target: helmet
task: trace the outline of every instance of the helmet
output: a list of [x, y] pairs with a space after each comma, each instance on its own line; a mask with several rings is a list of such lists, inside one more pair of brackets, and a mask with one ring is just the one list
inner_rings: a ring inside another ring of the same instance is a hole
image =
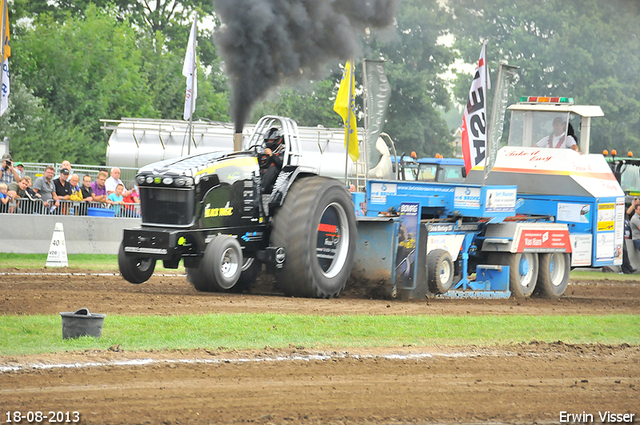
[[280, 138], [281, 136], [279, 129], [275, 127], [273, 127], [266, 131], [266, 132], [264, 136], [264, 141], [271, 140], [275, 140]]
[[265, 146], [268, 148], [273, 149], [279, 144], [282, 138], [282, 135], [279, 129], [274, 126], [265, 132], [264, 139]]

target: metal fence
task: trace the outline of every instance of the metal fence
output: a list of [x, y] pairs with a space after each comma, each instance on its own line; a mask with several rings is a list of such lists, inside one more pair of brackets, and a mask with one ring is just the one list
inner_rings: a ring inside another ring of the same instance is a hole
[[32, 200], [28, 198], [19, 198], [14, 201], [16, 202], [5, 205], [0, 205], [0, 213], [17, 214], [52, 215], [79, 216], [110, 217], [136, 218], [140, 217], [140, 203], [126, 203], [123, 205], [108, 205], [97, 202], [73, 201], [59, 201], [59, 206], [55, 208], [55, 201], [51, 200], [48, 206], [41, 200]]

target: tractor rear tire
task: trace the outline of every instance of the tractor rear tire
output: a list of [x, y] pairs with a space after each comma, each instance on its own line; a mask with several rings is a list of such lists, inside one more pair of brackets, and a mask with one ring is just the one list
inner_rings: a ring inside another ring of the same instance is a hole
[[489, 256], [489, 264], [509, 266], [509, 280], [511, 293], [514, 298], [527, 298], [531, 296], [535, 289], [538, 276], [539, 264], [537, 253], [494, 253]]
[[353, 265], [357, 234], [353, 201], [348, 192], [337, 180], [316, 176], [300, 179], [294, 183], [288, 193], [282, 206], [275, 215], [271, 235], [271, 245], [285, 248], [286, 257], [283, 267], [276, 275], [277, 286], [288, 296], [319, 298], [330, 298], [338, 296], [345, 286]]
[[147, 281], [153, 274], [156, 264], [156, 260], [150, 258], [134, 257], [136, 256], [127, 255], [124, 250], [124, 243], [122, 242], [119, 249], [118, 258], [118, 263], [120, 272], [123, 278], [129, 282], [135, 284], [139, 284]]
[[555, 253], [539, 254], [539, 275], [537, 281], [536, 289], [534, 295], [546, 298], [556, 299], [562, 296], [567, 288], [570, 272], [570, 253]]
[[427, 254], [427, 278], [429, 290], [435, 294], [444, 294], [451, 288], [454, 276], [454, 265], [451, 256], [448, 251], [441, 249], [436, 249]]

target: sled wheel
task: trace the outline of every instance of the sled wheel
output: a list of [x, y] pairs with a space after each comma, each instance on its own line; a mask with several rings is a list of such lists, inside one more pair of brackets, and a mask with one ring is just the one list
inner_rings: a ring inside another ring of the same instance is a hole
[[570, 254], [558, 252], [558, 253], [539, 254], [539, 274], [536, 287], [535, 294], [545, 298], [558, 298], [563, 295], [567, 287], [570, 273]]
[[445, 294], [451, 287], [453, 282], [454, 272], [454, 266], [451, 256], [447, 250], [437, 249], [430, 252], [427, 256], [427, 274], [428, 284], [430, 291], [436, 294]]
[[535, 288], [538, 275], [538, 255], [535, 253], [526, 253], [495, 253], [491, 255], [489, 259], [490, 264], [501, 265], [505, 265], [510, 267], [509, 275], [510, 287], [513, 298], [526, 298], [531, 296]]
[[350, 274], [353, 263], [357, 233], [355, 221], [354, 206], [349, 194], [337, 180], [321, 177], [311, 177], [301, 179], [295, 182], [286, 196], [283, 206], [275, 214], [271, 236], [271, 245], [285, 248], [286, 257], [283, 267], [276, 275], [277, 285], [288, 296], [327, 298], [338, 296], [343, 289]]
[[124, 250], [124, 243], [121, 243], [118, 255], [118, 262], [120, 273], [124, 279], [131, 283], [138, 284], [145, 282], [151, 277], [154, 271], [156, 263], [155, 259], [138, 257], [127, 255]]

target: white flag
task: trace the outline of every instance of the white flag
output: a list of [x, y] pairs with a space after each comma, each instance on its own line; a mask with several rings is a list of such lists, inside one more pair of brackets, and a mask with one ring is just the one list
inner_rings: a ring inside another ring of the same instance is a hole
[[10, 92], [9, 67], [9, 63], [7, 58], [4, 62], [2, 69], [2, 76], [3, 74], [2, 81], [1, 96], [0, 109], [0, 116], [2, 116], [8, 107], [8, 99]]
[[485, 56], [486, 50], [486, 44], [483, 44], [478, 64], [469, 94], [468, 102], [465, 108], [463, 116], [462, 133], [462, 149], [465, 166], [467, 173], [477, 165], [484, 166], [486, 152], [487, 134], [487, 124], [486, 107], [487, 101], [486, 60]]
[[184, 110], [184, 120], [189, 120], [191, 117], [195, 109], [197, 96], [197, 73], [195, 52], [197, 31], [197, 16], [194, 20], [188, 42], [182, 73], [186, 78], [186, 92]]

